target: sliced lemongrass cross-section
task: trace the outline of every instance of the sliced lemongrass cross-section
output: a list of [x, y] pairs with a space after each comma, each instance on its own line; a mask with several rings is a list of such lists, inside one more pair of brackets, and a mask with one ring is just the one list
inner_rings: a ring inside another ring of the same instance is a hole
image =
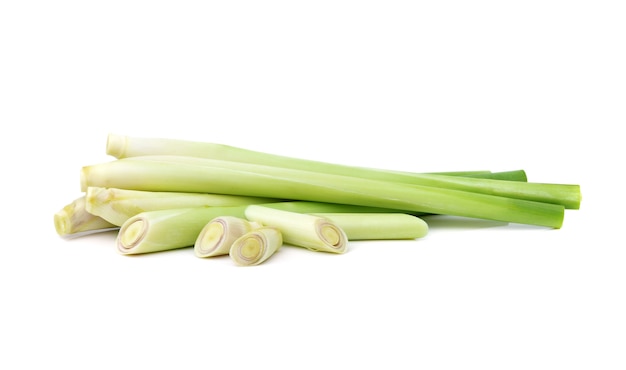
[[56, 231], [60, 236], [67, 237], [74, 237], [96, 232], [111, 230], [119, 227], [111, 223], [98, 216], [92, 214], [87, 211], [85, 197], [82, 196], [77, 198], [54, 214], [54, 223]]
[[237, 239], [249, 232], [262, 226], [255, 222], [251, 222], [241, 217], [227, 216], [221, 216], [213, 219], [204, 226], [194, 244], [194, 251], [197, 257], [210, 257], [229, 254], [230, 248]]
[[260, 264], [272, 256], [275, 252], [279, 250], [283, 243], [282, 233], [277, 228], [271, 227], [261, 227], [246, 233], [234, 241], [229, 251], [229, 255], [236, 264], [242, 266], [251, 266]]
[[259, 205], [249, 205], [245, 211], [245, 217], [249, 220], [260, 223], [265, 226], [277, 228], [281, 233], [284, 242], [292, 245], [306, 248], [311, 250], [335, 253], [343, 253], [347, 251], [348, 239], [344, 231], [329, 219], [315, 215], [285, 211]]
[[415, 239], [424, 237], [428, 232], [428, 226], [426, 222], [420, 218], [412, 215], [400, 213], [316, 213], [317, 216], [328, 218], [340, 227], [345, 233], [349, 240], [383, 240], [406, 239]]
[[234, 206], [230, 207], [199, 207], [143, 212], [128, 219], [121, 227], [117, 239], [117, 248], [121, 254], [138, 254], [170, 250], [193, 246], [202, 228], [211, 220], [217, 217], [227, 215], [239, 217], [244, 217], [245, 206]]
[[87, 187], [85, 198], [87, 211], [104, 219], [116, 225], [120, 226], [131, 217], [143, 212], [170, 209], [201, 207], [219, 207], [245, 205], [274, 202], [278, 201], [272, 198], [219, 194], [157, 191], [145, 191], [115, 188], [95, 187]]

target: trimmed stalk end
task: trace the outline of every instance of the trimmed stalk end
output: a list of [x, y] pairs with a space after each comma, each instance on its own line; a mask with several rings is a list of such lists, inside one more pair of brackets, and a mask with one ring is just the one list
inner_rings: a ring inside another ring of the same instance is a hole
[[147, 234], [148, 228], [148, 222], [140, 217], [135, 219], [131, 220], [123, 225], [119, 232], [117, 240], [117, 246], [120, 253], [125, 254], [131, 254], [135, 253], [134, 248], [138, 246]]
[[88, 184], [86, 171], [87, 171], [86, 167], [83, 167], [80, 172], [80, 189], [82, 192], [86, 192], [88, 188]]
[[70, 216], [64, 209], [54, 214], [54, 223], [57, 234], [61, 236], [65, 236], [71, 233], [71, 223]]
[[234, 242], [240, 237], [252, 230], [262, 226], [255, 222], [250, 222], [242, 218], [233, 216], [221, 216], [213, 219], [205, 225], [198, 236], [194, 245], [194, 251], [197, 257], [202, 258], [229, 254], [230, 249]]
[[232, 260], [239, 266], [250, 266], [257, 265], [263, 262], [273, 255], [283, 244], [282, 234], [278, 229], [271, 227], [261, 227], [261, 228], [251, 231], [243, 235], [235, 241], [230, 249], [229, 254]]
[[226, 236], [225, 231], [226, 226], [224, 221], [219, 219], [210, 222], [204, 227], [198, 237], [194, 246], [194, 250], [197, 257], [203, 258], [212, 256], [216, 249], [223, 243]]
[[321, 218], [316, 224], [316, 233], [327, 248], [321, 249], [320, 250], [336, 253], [344, 253], [347, 251], [348, 239], [344, 231], [331, 221]]
[[106, 154], [110, 155], [116, 158], [123, 158], [125, 154], [125, 149], [127, 146], [127, 137], [119, 135], [113, 134], [112, 133], [108, 135], [106, 145]]

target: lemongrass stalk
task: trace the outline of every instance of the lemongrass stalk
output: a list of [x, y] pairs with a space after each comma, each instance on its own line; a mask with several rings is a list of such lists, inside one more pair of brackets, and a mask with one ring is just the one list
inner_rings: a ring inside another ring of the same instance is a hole
[[277, 252], [281, 247], [283, 243], [282, 234], [278, 229], [270, 227], [262, 227], [251, 231], [243, 235], [235, 241], [229, 251], [230, 258], [239, 266], [252, 266], [257, 265], [265, 261]]
[[85, 196], [80, 196], [54, 214], [54, 224], [57, 234], [64, 237], [76, 237], [95, 232], [106, 231], [116, 229], [117, 226], [97, 216], [90, 213], [86, 210], [86, 205]]
[[344, 231], [349, 240], [388, 240], [411, 239], [421, 238], [427, 235], [428, 231], [428, 226], [425, 221], [412, 215], [400, 213], [314, 213], [314, 215], [326, 218], [332, 221]]
[[473, 177], [417, 173], [357, 167], [286, 157], [219, 144], [165, 139], [135, 138], [110, 134], [107, 143], [107, 153], [119, 158], [129, 158], [160, 153], [202, 158], [232, 161], [331, 174], [428, 186], [432, 186], [535, 201], [560, 204], [569, 209], [578, 209], [580, 204], [580, 189], [578, 185], [530, 183], [525, 182], [525, 172], [512, 171], [507, 179], [523, 177], [522, 181], [508, 181], [497, 179], [485, 179]]
[[213, 219], [206, 224], [198, 235], [194, 245], [194, 250], [197, 257], [203, 258], [229, 254], [230, 248], [237, 239], [249, 232], [262, 226], [261, 225], [239, 217], [227, 216], [221, 216]]
[[[563, 225], [564, 207], [560, 205], [450, 189], [406, 184], [259, 165], [245, 163], [176, 156], [147, 156], [127, 158], [84, 167], [81, 172], [81, 189], [93, 186], [123, 188], [136, 190], [216, 193], [347, 204], [394, 209], [410, 212], [420, 212], [450, 215], [559, 228]], [[510, 181], [500, 181], [504, 183], [518, 183]]]
[[342, 229], [329, 219], [309, 214], [285, 211], [259, 205], [251, 205], [246, 208], [245, 213], [245, 217], [249, 220], [260, 223], [265, 226], [277, 228], [281, 233], [284, 242], [292, 245], [306, 248], [310, 250], [337, 253], [342, 253], [346, 252], [348, 244], [347, 237]]
[[253, 197], [219, 194], [172, 192], [155, 192], [113, 188], [89, 187], [86, 191], [85, 199], [87, 211], [95, 215], [99, 216], [113, 224], [120, 226], [131, 217], [143, 212], [168, 209], [199, 207], [221, 207], [265, 203], [279, 201], [271, 198]]
[[[110, 133], [107, 138], [106, 147], [106, 153], [118, 159], [150, 155], [174, 155], [233, 161], [281, 167], [311, 171], [368, 178], [389, 181], [396, 181], [413, 183], [420, 175], [419, 173], [344, 165], [278, 155], [251, 150], [222, 144], [174, 139], [124, 136]], [[488, 171], [482, 170], [480, 171], [454, 171], [432, 173], [438, 175], [495, 178], [503, 175], [509, 180], [526, 181], [525, 171], [506, 171], [509, 173], [492, 173]]]
[[234, 206], [230, 207], [199, 207], [143, 212], [128, 219], [121, 227], [117, 239], [117, 248], [121, 254], [137, 254], [155, 252], [175, 249], [193, 246], [202, 228], [211, 220], [216, 217], [228, 215], [243, 218], [246, 206]]

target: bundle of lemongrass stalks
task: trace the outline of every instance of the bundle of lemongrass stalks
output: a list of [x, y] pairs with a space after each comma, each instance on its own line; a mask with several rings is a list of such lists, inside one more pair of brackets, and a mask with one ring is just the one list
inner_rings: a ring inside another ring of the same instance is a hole
[[426, 235], [429, 226], [419, 216], [424, 214], [449, 215], [556, 228], [562, 227], [565, 209], [579, 209], [581, 197], [579, 185], [528, 182], [524, 170], [500, 172], [478, 171], [435, 173], [417, 173], [358, 167], [287, 157], [218, 144], [167, 139], [129, 137], [110, 134], [106, 143], [106, 154], [116, 158], [112, 161], [83, 167], [80, 174], [82, 195], [53, 216], [58, 235], [69, 237], [117, 229], [117, 248], [121, 254], [137, 254], [192, 247], [199, 258], [229, 254], [238, 265], [256, 265], [266, 260], [284, 244], [333, 253], [345, 253], [349, 240], [416, 239]]

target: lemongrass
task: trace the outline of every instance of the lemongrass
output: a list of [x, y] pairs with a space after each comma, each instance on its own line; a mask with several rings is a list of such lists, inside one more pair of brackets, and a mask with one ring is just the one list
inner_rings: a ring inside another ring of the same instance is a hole
[[262, 226], [261, 225], [239, 217], [227, 216], [221, 216], [213, 219], [204, 226], [197, 238], [194, 245], [194, 250], [197, 257], [210, 257], [229, 254], [230, 248], [237, 239], [249, 232]]
[[284, 242], [292, 245], [306, 248], [311, 250], [338, 253], [342, 253], [346, 252], [348, 244], [347, 237], [342, 229], [329, 219], [309, 214], [300, 213], [285, 211], [259, 205], [251, 205], [246, 208], [245, 213], [245, 217], [249, 220], [257, 222], [265, 226], [273, 227], [277, 229], [281, 232]]
[[233, 206], [231, 207], [199, 207], [143, 212], [128, 219], [121, 227], [116, 240], [118, 251], [123, 254], [138, 254], [163, 251], [193, 246], [202, 228], [211, 220], [216, 217], [229, 215], [243, 218], [246, 206]]
[[[385, 176], [405, 176], [410, 177], [417, 174], [410, 172], [358, 167], [303, 159], [272, 154], [216, 143], [166, 138], [138, 137], [121, 135], [110, 133], [107, 138], [106, 147], [106, 153], [118, 159], [150, 155], [173, 155], [226, 160], [275, 166], [319, 172], [324, 172], [344, 175], [348, 174], [354, 176], [391, 180]], [[526, 176], [523, 170], [497, 173], [485, 170], [478, 171], [459, 171], [435, 172], [442, 175], [496, 178], [503, 176], [507, 179], [518, 181], [526, 181]]]
[[[427, 185], [434, 178], [426, 179], [421, 178], [424, 174], [410, 172], [352, 166], [302, 159], [261, 152], [222, 144], [174, 139], [137, 137], [109, 134], [107, 139], [106, 148], [106, 153], [118, 159], [151, 155], [165, 155], [184, 156], [232, 161], [280, 167], [348, 176], [423, 185]], [[480, 178], [488, 178], [510, 180], [525, 182], [527, 178], [524, 170], [493, 173], [489, 171], [462, 171], [431, 173], [438, 181], [438, 185], [460, 190], [481, 190], [481, 185], [478, 181], [457, 183], [454, 178], [465, 176]]]
[[[140, 137], [127, 136], [110, 133], [107, 138], [106, 147], [106, 153], [118, 159], [151, 155], [173, 155], [225, 160], [306, 170], [311, 171], [370, 178], [384, 180], [402, 181], [412, 183], [413, 177], [421, 175], [417, 173], [365, 167], [351, 166], [291, 157], [272, 154], [216, 143], [164, 138]], [[476, 171], [457, 171], [431, 172], [430, 174], [453, 176], [500, 179], [515, 181], [527, 181], [526, 171], [520, 170], [494, 172], [487, 170], [478, 170]]]
[[[426, 186], [449, 189], [467, 191], [476, 193], [549, 203], [560, 204], [569, 209], [579, 209], [581, 197], [579, 185], [567, 184], [556, 184], [534, 183], [519, 181], [511, 181], [496, 179], [478, 178], [432, 174], [410, 174], [410, 176], [392, 171], [384, 171], [382, 176], [369, 176], [365, 174], [361, 176], [346, 169], [344, 173], [339, 173], [340, 176], [347, 176], [368, 179], [381, 179], [382, 181], [403, 183], [418, 186]], [[209, 163], [230, 163], [245, 166], [252, 166], [256, 164], [193, 157], [173, 156], [144, 156], [142, 157], [130, 157], [123, 160], [142, 160], [151, 158], [157, 160], [167, 158], [180, 164]], [[293, 168], [261, 165], [261, 167], [289, 170]], [[337, 171], [318, 172], [325, 175], [338, 173]], [[310, 170], [298, 169], [310, 173], [318, 173]], [[375, 170], [374, 173], [380, 174]]]
[[349, 166], [275, 155], [221, 144], [170, 139], [132, 137], [110, 134], [107, 141], [107, 153], [117, 158], [125, 158], [150, 155], [166, 155], [185, 156], [242, 162], [348, 176], [447, 188], [529, 200], [559, 204], [571, 209], [580, 208], [580, 190], [578, 185], [560, 184], [542, 184], [534, 183], [528, 186], [520, 185], [513, 182], [527, 183], [526, 173], [522, 170], [493, 173], [486, 171], [451, 172], [439, 173], [418, 173]]
[[282, 234], [278, 229], [270, 227], [261, 227], [247, 233], [235, 240], [230, 249], [229, 254], [231, 258], [237, 265], [244, 266], [250, 266], [257, 265], [265, 261], [281, 248], [283, 243]]
[[113, 224], [120, 226], [131, 217], [142, 212], [169, 209], [199, 207], [207, 206], [214, 207], [220, 207], [275, 202], [277, 199], [219, 194], [172, 192], [153, 192], [114, 188], [90, 187], [86, 191], [85, 199], [87, 212], [99, 216]]
[[414, 239], [421, 238], [427, 235], [428, 231], [428, 225], [424, 220], [412, 215], [400, 213], [314, 213], [314, 215], [326, 218], [332, 221], [344, 231], [349, 240], [383, 240], [406, 239]]
[[[408, 211], [450, 215], [559, 228], [563, 225], [564, 209], [562, 205], [504, 197], [465, 191], [376, 180], [237, 162], [174, 156], [146, 156], [127, 158], [83, 167], [81, 173], [81, 189], [92, 186], [124, 188], [136, 190], [216, 193], [348, 204]], [[504, 181], [500, 183], [514, 184], [518, 182]], [[551, 184], [544, 184], [548, 189]]]
[[54, 214], [54, 224], [57, 234], [64, 237], [75, 237], [91, 233], [116, 229], [117, 226], [97, 216], [90, 213], [86, 210], [86, 205], [85, 196], [80, 196]]

